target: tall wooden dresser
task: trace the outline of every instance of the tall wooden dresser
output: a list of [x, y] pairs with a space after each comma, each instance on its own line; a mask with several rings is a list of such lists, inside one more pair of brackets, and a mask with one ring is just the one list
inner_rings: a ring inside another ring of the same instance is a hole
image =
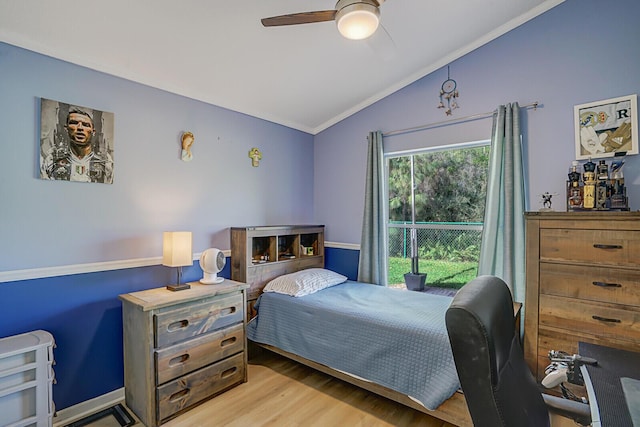
[[548, 350], [561, 350], [573, 354], [578, 353], [578, 342], [583, 341], [617, 348], [640, 351], [640, 212], [531, 212], [525, 214], [526, 224], [526, 288], [524, 350], [527, 362], [539, 381], [544, 377], [544, 369], [549, 363]]
[[246, 284], [226, 279], [222, 284], [208, 285], [190, 283], [191, 289], [174, 292], [160, 288], [120, 295], [123, 307], [125, 396], [127, 405], [147, 427], [158, 426], [193, 406], [247, 380], [247, 360], [245, 326]]

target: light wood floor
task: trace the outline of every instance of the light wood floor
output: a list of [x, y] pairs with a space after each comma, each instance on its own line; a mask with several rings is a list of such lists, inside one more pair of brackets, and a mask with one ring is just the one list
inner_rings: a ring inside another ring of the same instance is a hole
[[450, 424], [373, 394], [275, 354], [267, 351], [250, 359], [248, 373], [249, 381], [214, 398], [163, 425], [163, 427], [211, 427], [226, 426], [249, 427], [271, 426], [286, 427], [302, 426], [333, 427], [379, 427], [388, 426], [455, 427]]

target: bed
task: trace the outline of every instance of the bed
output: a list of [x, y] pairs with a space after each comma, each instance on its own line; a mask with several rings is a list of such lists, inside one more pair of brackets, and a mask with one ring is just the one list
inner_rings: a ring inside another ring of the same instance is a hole
[[374, 285], [350, 281], [345, 277], [325, 269], [310, 269], [278, 277], [267, 285], [256, 305], [257, 315], [247, 324], [247, 338], [263, 347], [341, 379], [456, 425], [471, 426], [471, 420], [459, 384], [445, 326], [444, 315], [451, 301], [451, 297], [398, 290]]

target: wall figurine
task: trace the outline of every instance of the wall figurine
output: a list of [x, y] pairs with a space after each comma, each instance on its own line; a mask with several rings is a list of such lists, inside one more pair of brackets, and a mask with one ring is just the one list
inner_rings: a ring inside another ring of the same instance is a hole
[[259, 166], [259, 162], [262, 158], [262, 153], [256, 147], [252, 147], [248, 154], [248, 157], [251, 158], [251, 163], [253, 167], [257, 167]]
[[193, 159], [193, 155], [191, 151], [191, 148], [194, 142], [194, 136], [192, 132], [187, 131], [183, 133], [181, 138], [182, 146], [181, 157], [182, 161], [188, 162]]

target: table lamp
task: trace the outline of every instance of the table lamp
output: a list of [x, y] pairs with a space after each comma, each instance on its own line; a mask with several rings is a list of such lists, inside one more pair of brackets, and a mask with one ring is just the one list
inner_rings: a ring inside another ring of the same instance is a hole
[[166, 289], [173, 291], [185, 290], [190, 288], [189, 284], [182, 284], [182, 266], [193, 266], [192, 239], [192, 233], [181, 231], [179, 232], [163, 232], [163, 260], [162, 265], [170, 267], [178, 267], [178, 279], [177, 284], [166, 285]]

